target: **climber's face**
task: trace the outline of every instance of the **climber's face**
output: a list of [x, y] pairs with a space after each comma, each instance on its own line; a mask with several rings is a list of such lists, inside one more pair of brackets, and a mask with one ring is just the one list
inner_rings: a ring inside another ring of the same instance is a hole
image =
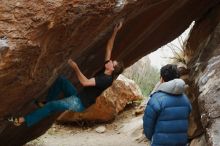
[[113, 60], [115, 61], [109, 60], [105, 62], [105, 67], [107, 70], [114, 71], [114, 67], [117, 65], [117, 61]]

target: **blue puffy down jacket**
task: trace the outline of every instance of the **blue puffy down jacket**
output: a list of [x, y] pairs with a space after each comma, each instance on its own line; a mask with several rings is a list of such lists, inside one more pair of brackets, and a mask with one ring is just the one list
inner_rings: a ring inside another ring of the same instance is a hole
[[162, 83], [151, 96], [147, 104], [144, 115], [143, 120], [144, 133], [149, 140], [151, 140], [151, 146], [186, 146], [188, 138], [187, 135], [188, 125], [188, 121], [189, 115], [191, 111], [191, 105], [186, 95], [184, 95], [184, 90], [185, 82], [180, 79], [174, 79], [174, 80], [167, 82]]

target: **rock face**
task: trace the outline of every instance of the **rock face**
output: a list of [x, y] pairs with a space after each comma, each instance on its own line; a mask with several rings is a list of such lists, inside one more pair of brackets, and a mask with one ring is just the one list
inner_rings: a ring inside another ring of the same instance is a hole
[[199, 111], [197, 111], [197, 115], [199, 115], [195, 121], [197, 121], [197, 128], [194, 130], [204, 129], [208, 145], [219, 145], [220, 141], [219, 136], [220, 138], [220, 99], [219, 101], [220, 93], [219, 87], [220, 83], [220, 23], [220, 6], [218, 5], [213, 9], [198, 22], [195, 25], [191, 32], [190, 37], [187, 43], [187, 48], [186, 52], [189, 60], [188, 66], [190, 69], [190, 75], [191, 85], [190, 83], [191, 91], [191, 96], [193, 99], [194, 110], [199, 109]]
[[207, 146], [206, 139], [205, 141], [205, 136], [203, 135], [191, 141], [189, 146]]
[[[104, 0], [75, 0], [71, 1], [67, 0], [34, 0], [30, 1], [24, 0], [5, 0], [0, 2], [0, 97], [0, 114], [1, 118], [10, 113], [16, 115], [23, 115], [33, 110], [32, 103], [33, 99], [40, 96], [46, 92], [56, 77], [60, 74], [65, 74], [73, 77], [69, 67], [65, 64], [70, 57], [78, 63], [81, 70], [89, 77], [99, 70], [103, 64], [105, 46], [114, 25], [120, 18], [125, 18], [123, 29], [119, 33], [117, 37], [113, 52], [113, 59], [119, 59], [124, 61], [126, 66], [128, 66], [147, 54], [175, 38], [185, 30], [189, 26], [192, 21], [198, 21], [202, 17], [217, 4], [220, 0], [214, 0], [210, 1], [206, 0], [202, 1], [198, 0]], [[0, 140], [2, 145], [21, 145], [43, 133], [58, 114], [36, 126], [28, 129], [24, 127], [15, 128], [1, 120], [0, 123]], [[77, 83], [74, 77], [72, 82]]]
[[109, 121], [113, 120], [118, 113], [123, 110], [127, 103], [143, 98], [141, 92], [139, 88], [134, 82], [134, 81], [128, 79], [122, 75], [120, 75], [116, 81], [114, 81], [113, 85], [110, 87], [99, 96], [95, 104], [90, 107], [84, 112], [80, 113], [76, 113], [69, 111], [64, 112], [58, 119], [58, 122], [70, 122], [79, 120], [88, 121]]

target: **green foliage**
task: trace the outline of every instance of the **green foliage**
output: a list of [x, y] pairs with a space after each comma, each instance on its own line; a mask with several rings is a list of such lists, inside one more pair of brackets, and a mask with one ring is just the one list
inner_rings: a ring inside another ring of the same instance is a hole
[[146, 57], [136, 63], [132, 66], [125, 70], [125, 72], [123, 73], [126, 77], [135, 81], [139, 86], [141, 90], [143, 95], [145, 96], [149, 96], [149, 95], [158, 81], [159, 81], [159, 69], [155, 68], [150, 65], [150, 61], [148, 57]]

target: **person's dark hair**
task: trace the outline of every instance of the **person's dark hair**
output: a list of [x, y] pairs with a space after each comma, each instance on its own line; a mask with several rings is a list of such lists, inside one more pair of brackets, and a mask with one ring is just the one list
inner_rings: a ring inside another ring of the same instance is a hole
[[114, 71], [112, 72], [112, 76], [114, 80], [124, 71], [124, 65], [122, 61], [117, 61], [117, 65], [114, 67]]
[[179, 70], [178, 72], [177, 65], [172, 64], [168, 64], [164, 66], [160, 69], [160, 74], [164, 81], [166, 82], [180, 77]]

